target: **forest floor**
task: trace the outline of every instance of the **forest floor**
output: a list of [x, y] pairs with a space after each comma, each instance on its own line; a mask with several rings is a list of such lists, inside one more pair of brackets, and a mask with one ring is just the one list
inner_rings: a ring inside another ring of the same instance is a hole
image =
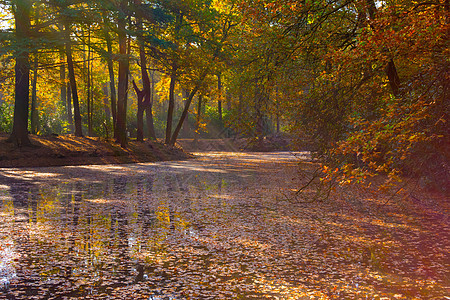
[[30, 135], [32, 147], [17, 148], [11, 143], [6, 142], [8, 134], [0, 134], [0, 167], [33, 167], [56, 166], [98, 164], [114, 164], [144, 162], [148, 162], [185, 159], [193, 157], [180, 148], [167, 146], [162, 143], [154, 141], [137, 142], [130, 139], [127, 149], [122, 148], [120, 145], [104, 138], [92, 137], [76, 137], [72, 135], [48, 136], [42, 136]]
[[270, 151], [289, 150], [290, 140], [283, 136], [272, 136], [259, 140], [245, 138], [203, 139], [196, 141], [192, 139], [180, 139], [175, 147], [165, 145], [162, 141], [152, 141], [138, 142], [131, 138], [127, 149], [112, 141], [97, 137], [76, 137], [72, 135], [39, 136], [30, 134], [32, 147], [17, 148], [11, 143], [6, 142], [8, 135], [0, 132], [0, 167], [35, 167], [104, 164], [114, 164], [148, 162], [188, 159], [194, 157], [187, 152], [210, 151], [260, 151], [265, 152]]

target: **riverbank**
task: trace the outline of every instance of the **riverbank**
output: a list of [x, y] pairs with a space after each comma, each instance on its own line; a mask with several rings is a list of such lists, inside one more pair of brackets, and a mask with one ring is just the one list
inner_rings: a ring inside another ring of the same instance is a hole
[[156, 141], [152, 141], [138, 142], [130, 139], [127, 149], [120, 147], [120, 145], [111, 140], [95, 137], [76, 137], [72, 135], [38, 136], [34, 135], [30, 135], [30, 139], [33, 145], [29, 147], [17, 148], [11, 143], [6, 142], [8, 135], [3, 133], [0, 136], [0, 167], [33, 167], [56, 166], [98, 164], [114, 164], [161, 161], [170, 160], [181, 160], [193, 157], [178, 147], [167, 146], [160, 142]]
[[35, 167], [104, 164], [114, 164], [182, 160], [194, 157], [188, 152], [221, 151], [230, 151], [234, 152], [249, 151], [265, 152], [290, 150], [291, 139], [281, 135], [273, 135], [260, 140], [247, 138], [201, 139], [197, 141], [190, 139], [180, 139], [175, 146], [165, 145], [162, 140], [141, 142], [131, 139], [126, 150], [112, 140], [98, 137], [76, 137], [72, 135], [54, 135], [48, 136], [28, 135], [33, 145], [29, 147], [17, 148], [11, 143], [6, 142], [8, 135], [0, 132], [0, 167]]

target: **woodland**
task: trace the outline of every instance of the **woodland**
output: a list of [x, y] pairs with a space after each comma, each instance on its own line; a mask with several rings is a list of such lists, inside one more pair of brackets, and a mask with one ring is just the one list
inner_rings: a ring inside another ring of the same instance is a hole
[[245, 136], [257, 141], [276, 132], [290, 132], [301, 146], [307, 144], [323, 162], [322, 174], [326, 179], [341, 184], [359, 182], [380, 174], [386, 175], [386, 185], [399, 180], [401, 175], [418, 176], [435, 188], [446, 190], [448, 185], [449, 100], [449, 0], [423, 1], [326, 0], [284, 1], [213, 1], [207, 0], [163, 1], [42, 1], [1, 1], [0, 63], [0, 130], [10, 134], [8, 140], [18, 147], [31, 145], [28, 134], [91, 136], [114, 138], [124, 149], [130, 137], [139, 141], [158, 138], [168, 145], [174, 145], [180, 136], [191, 138]]
[[449, 242], [450, 135], [449, 119], [450, 95], [450, 0], [0, 0], [0, 299], [436, 299], [449, 299]]

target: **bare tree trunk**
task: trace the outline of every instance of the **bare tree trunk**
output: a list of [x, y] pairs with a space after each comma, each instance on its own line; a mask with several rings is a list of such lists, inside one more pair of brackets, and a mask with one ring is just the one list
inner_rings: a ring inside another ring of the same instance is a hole
[[143, 129], [144, 121], [143, 123], [144, 107], [144, 102], [143, 100], [145, 95], [145, 91], [143, 89], [141, 92], [137, 86], [134, 80], [133, 79], [132, 83], [136, 93], [137, 97], [137, 141], [143, 141], [144, 138], [143, 133]]
[[60, 53], [60, 65], [59, 69], [60, 73], [60, 83], [61, 81], [60, 88], [60, 99], [61, 103], [65, 109], [66, 115], [66, 119], [69, 123], [70, 122], [67, 116], [68, 109], [67, 96], [67, 91], [66, 74], [63, 50], [61, 48]]
[[[138, 96], [137, 126], [137, 141], [143, 141], [144, 137], [143, 130], [144, 125], [143, 118], [144, 111], [146, 111], [147, 120], [147, 124], [149, 127], [149, 138], [155, 138], [154, 133], [152, 110], [152, 92], [150, 80], [148, 74], [147, 67], [147, 63], [143, 39], [142, 34], [143, 29], [141, 12], [138, 8], [136, 15], [136, 24], [138, 32], [137, 36], [139, 44], [139, 50], [141, 70], [141, 74], [143, 86], [143, 90], [140, 92], [134, 81], [133, 82], [134, 87]], [[141, 6], [141, 1], [139, 0], [135, 0], [136, 6]], [[139, 96], [140, 93], [143, 96]]]
[[391, 89], [393, 93], [396, 97], [400, 96], [400, 79], [394, 62], [391, 58], [387, 65], [385, 71], [387, 75]]
[[[118, 30], [119, 52], [120, 56], [119, 60], [118, 83], [117, 115], [117, 122], [116, 126], [117, 132], [117, 139], [121, 146], [125, 148], [127, 145], [126, 122], [127, 98], [128, 78], [129, 64], [127, 53], [126, 20], [124, 16], [119, 16], [118, 21]], [[122, 0], [120, 6], [121, 14], [124, 14], [126, 10], [126, 0]]]
[[156, 140], [156, 133], [155, 133], [153, 117], [152, 111], [154, 100], [154, 75], [155, 74], [151, 73], [151, 78], [152, 76], [150, 87], [150, 100], [149, 104], [146, 108], [146, 118], [147, 122], [148, 134], [149, 138]]
[[152, 111], [152, 105], [148, 106], [147, 106], [145, 111], [146, 115], [146, 120], [148, 132], [148, 135], [150, 139], [156, 140], [156, 133], [154, 127], [154, 123]]
[[[166, 129], [165, 144], [171, 144], [172, 130], [173, 114], [175, 103], [174, 93], [176, 82], [176, 76], [178, 68], [177, 63], [178, 57], [175, 55], [173, 59], [171, 67], [172, 67], [170, 76], [171, 76], [170, 86], [169, 91], [169, 98], [168, 111]], [[175, 36], [178, 35], [182, 25], [183, 20], [183, 16], [180, 12], [176, 15], [175, 28]], [[178, 48], [178, 45], [175, 46]]]
[[[189, 127], [189, 122], [188, 124], [189, 116], [189, 110], [185, 120], [184, 121], [182, 126], [182, 130], [184, 137], [188, 137], [190, 132]], [[182, 96], [184, 100], [184, 104], [186, 104], [187, 99], [189, 95], [189, 91], [184, 88], [182, 90]]]
[[[190, 105], [194, 96], [198, 90], [200, 86], [200, 83], [198, 83], [191, 92], [187, 100], [183, 111], [179, 121], [170, 140], [170, 145], [174, 145], [177, 139], [179, 133], [181, 129], [182, 125], [185, 120], [187, 116]], [[204, 76], [201, 77], [204, 78]]]
[[[39, 55], [39, 51], [36, 51], [35, 53], [33, 70], [32, 91], [31, 101], [30, 124], [30, 130], [32, 134], [37, 134], [38, 130], [39, 122], [39, 117], [37, 109], [37, 85], [38, 73]], [[35, 13], [36, 22], [38, 22], [39, 18], [39, 10], [37, 7]]]
[[238, 115], [237, 120], [238, 118], [238, 123], [239, 125], [242, 119], [243, 100], [243, 97], [242, 86], [239, 87], [238, 104]]
[[72, 103], [71, 90], [71, 86], [69, 81], [67, 84], [67, 115], [70, 131], [72, 134], [74, 131], [74, 125], [72, 111]]
[[88, 41], [87, 48], [88, 46], [87, 67], [87, 106], [88, 126], [88, 135], [91, 136], [93, 135], [92, 124], [92, 104], [91, 82], [91, 55], [90, 38], [91, 31], [89, 25], [88, 30]]
[[[117, 122], [117, 104], [116, 93], [115, 82], [114, 71], [112, 47], [112, 43], [110, 35], [108, 30], [106, 26], [105, 27], [104, 34], [106, 42], [107, 50], [107, 56], [106, 58], [109, 76], [111, 110], [113, 122], [113, 126], [114, 138], [117, 138], [116, 124]], [[103, 20], [104, 24], [108, 24], [109, 22], [106, 16], [107, 15], [103, 15]]]
[[72, 56], [72, 52], [69, 29], [70, 26], [67, 24], [65, 25], [66, 41], [66, 52], [68, 68], [68, 73], [73, 103], [74, 112], [75, 130], [75, 136], [79, 137], [83, 136], [82, 131], [81, 117], [77, 89], [75, 76], [73, 60]]
[[32, 91], [31, 101], [30, 122], [30, 130], [32, 134], [37, 134], [38, 128], [38, 121], [37, 100], [37, 89], [38, 67], [38, 53], [36, 53], [35, 56], [33, 70]]
[[275, 102], [276, 100], [276, 132], [279, 133], [280, 131], [280, 111], [279, 102], [279, 98], [278, 85], [276, 88]]
[[137, 115], [137, 141], [138, 141], [142, 142], [144, 139], [143, 129], [144, 125], [144, 113], [145, 109], [144, 109], [143, 105], [139, 105], [141, 106], [138, 106]]
[[29, 73], [30, 69], [29, 62], [29, 52], [26, 43], [28, 37], [30, 33], [30, 14], [31, 2], [27, 0], [19, 0], [14, 1], [16, 6], [14, 17], [15, 17], [15, 33], [17, 38], [17, 42], [23, 45], [15, 53], [16, 58], [15, 69], [15, 96], [14, 117], [12, 133], [7, 141], [14, 142], [18, 147], [31, 145], [28, 135], [28, 116], [29, 94]]
[[116, 92], [114, 74], [112, 59], [108, 59], [108, 70], [110, 79], [109, 83], [110, 87], [110, 104], [113, 122], [113, 127], [114, 137], [117, 137], [116, 133], [117, 115], [117, 107]]
[[[279, 133], [280, 133], [280, 126], [279, 113], [277, 113], [276, 118], [276, 132]], [[277, 105], [278, 107], [278, 104]]]
[[169, 103], [166, 128], [166, 133], [165, 142], [166, 144], [170, 144], [171, 140], [172, 128], [173, 115], [174, 107], [174, 94], [176, 79], [176, 66], [173, 66], [170, 84], [169, 93]]
[[198, 97], [197, 113], [196, 120], [196, 124], [194, 136], [194, 145], [197, 145], [200, 134], [200, 129], [201, 113], [202, 105], [203, 95], [200, 94]]
[[221, 73], [217, 74], [218, 82], [218, 107], [219, 121], [221, 127], [223, 125], [222, 112], [222, 90]]
[[262, 110], [263, 108], [263, 104], [265, 101], [266, 96], [266, 92], [264, 91], [264, 87], [258, 82], [256, 83], [255, 98], [255, 114], [256, 124], [255, 133], [256, 137], [261, 138], [264, 136], [264, 115]]
[[109, 93], [108, 88], [108, 84], [106, 83], [104, 83], [102, 87], [104, 95], [103, 102], [104, 110], [107, 123], [108, 125], [111, 119], [111, 112], [110, 108], [108, 104]]

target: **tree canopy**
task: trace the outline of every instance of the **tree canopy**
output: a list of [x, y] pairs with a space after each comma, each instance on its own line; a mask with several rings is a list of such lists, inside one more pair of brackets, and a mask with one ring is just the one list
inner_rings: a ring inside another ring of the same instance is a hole
[[[67, 134], [114, 137], [125, 148], [129, 138], [163, 138], [166, 144], [175, 144], [178, 137], [219, 136], [242, 135], [260, 140], [265, 135], [280, 131], [291, 132], [301, 143], [312, 143], [312, 151], [323, 160], [323, 179], [341, 183], [360, 182], [379, 174], [387, 174], [386, 187], [402, 175], [423, 175], [430, 181], [442, 182], [448, 179], [449, 113], [449, 0], [419, 1], [329, 0], [325, 1], [309, 0], [298, 1], [250, 0], [239, 1], [183, 0], [54, 1], [2, 0], [0, 6], [1, 22], [0, 43], [0, 129], [11, 133], [10, 140], [20, 146], [29, 145], [28, 131], [34, 134]], [[148, 122], [142, 122], [145, 111]]]

